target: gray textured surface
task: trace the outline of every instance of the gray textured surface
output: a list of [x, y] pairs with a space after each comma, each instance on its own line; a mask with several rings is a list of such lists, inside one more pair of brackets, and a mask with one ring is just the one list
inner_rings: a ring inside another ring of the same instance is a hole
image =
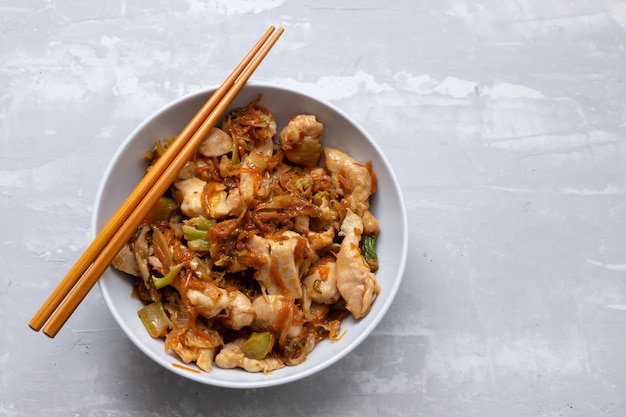
[[[623, 416], [626, 412], [626, 248], [626, 159], [626, 3], [622, 1], [468, 1], [319, 1], [312, 4], [294, 0], [82, 1], [4, 1], [0, 2], [0, 205], [2, 224], [0, 291], [0, 416], [197, 416], [202, 415], [413, 416]], [[287, 31], [253, 78], [297, 87], [328, 100], [356, 118], [380, 144], [400, 178], [410, 218], [410, 258], [397, 301], [372, 336], [344, 360], [319, 374], [288, 386], [246, 391], [213, 388], [185, 381], [149, 361], [122, 335], [95, 288], [55, 340], [27, 329], [29, 319], [88, 243], [92, 205], [103, 170], [123, 138], [145, 117], [174, 98], [220, 82], [250, 46], [271, 23]]]

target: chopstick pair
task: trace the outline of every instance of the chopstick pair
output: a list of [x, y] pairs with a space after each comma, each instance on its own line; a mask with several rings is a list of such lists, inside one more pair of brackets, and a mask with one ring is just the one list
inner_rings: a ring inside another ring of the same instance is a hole
[[237, 95], [284, 31], [281, 27], [276, 30], [272, 25], [180, 133], [177, 138], [157, 161], [92, 242], [29, 322], [29, 326], [36, 331], [43, 329], [44, 333], [53, 339], [141, 223], [157, 201], [169, 188], [186, 162], [192, 157], [195, 151], [214, 125], [219, 121]]

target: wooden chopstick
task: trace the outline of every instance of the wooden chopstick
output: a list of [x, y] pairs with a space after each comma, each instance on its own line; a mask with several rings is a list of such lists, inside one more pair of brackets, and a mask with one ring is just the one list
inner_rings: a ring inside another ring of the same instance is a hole
[[213, 126], [218, 122], [242, 88], [283, 32], [282, 28], [274, 33], [275, 28], [271, 26], [258, 42], [182, 131], [165, 153], [158, 160], [113, 216], [30, 321], [29, 326], [38, 332], [45, 323], [44, 333], [51, 337], [55, 336], [90, 290], [143, 220], [159, 198], [171, 185], [184, 165], [190, 158]]

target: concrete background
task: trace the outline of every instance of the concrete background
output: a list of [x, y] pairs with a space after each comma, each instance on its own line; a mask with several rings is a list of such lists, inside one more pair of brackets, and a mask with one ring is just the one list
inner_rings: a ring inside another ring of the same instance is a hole
[[[9, 416], [368, 416], [624, 416], [626, 412], [626, 114], [626, 2], [613, 0], [492, 0], [301, 1], [295, 0], [29, 1], [0, 0], [0, 218], [2, 240], [0, 286], [0, 416]], [[145, 358], [116, 326], [96, 287], [54, 340], [28, 329], [27, 322], [89, 242], [89, 228], [95, 194], [106, 165], [121, 142], [143, 118], [178, 96], [220, 83], [243, 54], [271, 24], [287, 30], [252, 79], [296, 87], [332, 102], [360, 122], [380, 145], [398, 174], [409, 213], [410, 243], [408, 266], [396, 302], [373, 334], [350, 355], [326, 371], [292, 384], [263, 390], [234, 390], [214, 388], [183, 380]]]

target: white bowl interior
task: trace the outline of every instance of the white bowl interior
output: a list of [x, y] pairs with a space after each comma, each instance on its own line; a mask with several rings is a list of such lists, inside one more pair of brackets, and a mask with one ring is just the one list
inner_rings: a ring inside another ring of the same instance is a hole
[[[315, 114], [325, 127], [323, 145], [338, 148], [361, 162], [372, 161], [378, 180], [378, 188], [372, 199], [372, 211], [379, 221], [381, 232], [378, 242], [379, 269], [375, 275], [382, 290], [367, 316], [360, 320], [346, 319], [342, 325], [345, 335], [339, 342], [324, 341], [317, 346], [303, 364], [278, 370], [268, 375], [248, 373], [242, 370], [225, 370], [215, 367], [208, 373], [198, 373], [180, 368], [173, 364], [185, 365], [172, 353], [165, 353], [163, 341], [150, 338], [136, 312], [143, 306], [140, 301], [131, 297], [131, 279], [110, 267], [101, 277], [99, 284], [104, 300], [118, 324], [139, 349], [165, 368], [184, 377], [211, 385], [235, 388], [255, 388], [282, 384], [308, 376], [331, 365], [354, 349], [371, 333], [389, 308], [398, 290], [404, 271], [407, 253], [408, 232], [406, 211], [398, 182], [388, 162], [375, 142], [359, 126], [340, 110], [329, 104], [294, 90], [261, 84], [247, 83], [231, 107], [245, 106], [258, 95], [263, 94], [260, 104], [274, 113], [279, 131], [295, 114], [306, 113]], [[145, 167], [142, 155], [151, 148], [156, 140], [178, 134], [215, 89], [208, 89], [179, 99], [158, 111], [137, 127], [127, 138], [112, 159], [101, 182], [97, 196], [92, 221], [92, 238], [102, 228], [143, 176]]]

